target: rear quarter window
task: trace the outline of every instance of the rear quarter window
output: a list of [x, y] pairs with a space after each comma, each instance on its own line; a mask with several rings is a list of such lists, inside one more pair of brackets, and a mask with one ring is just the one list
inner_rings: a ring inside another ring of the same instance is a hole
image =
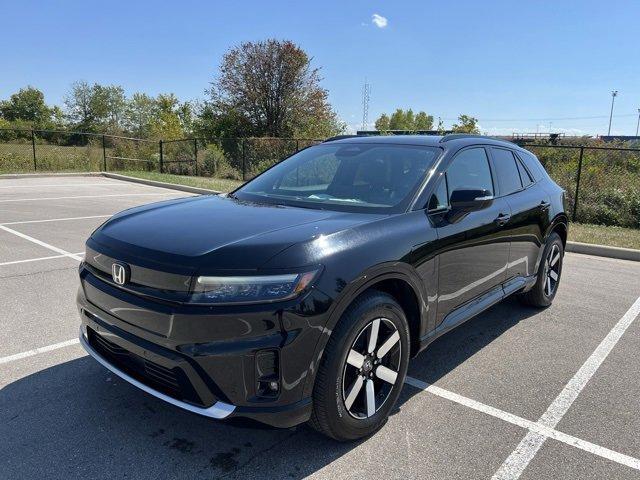
[[528, 170], [533, 176], [535, 181], [540, 181], [545, 176], [545, 172], [544, 168], [536, 157], [531, 153], [527, 151], [518, 151], [517, 154], [519, 158], [523, 161]]

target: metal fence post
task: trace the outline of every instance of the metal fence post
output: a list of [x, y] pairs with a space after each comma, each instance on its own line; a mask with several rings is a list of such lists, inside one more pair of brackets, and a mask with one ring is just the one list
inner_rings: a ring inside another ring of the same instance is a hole
[[159, 142], [159, 169], [160, 173], [163, 173], [163, 142], [161, 139]]
[[242, 151], [242, 180], [244, 181], [246, 178], [246, 140], [242, 139], [241, 145]]
[[299, 141], [300, 140], [296, 139], [296, 152], [300, 151], [299, 150]]
[[106, 148], [106, 140], [105, 135], [102, 135], [102, 140], [103, 160], [103, 171], [107, 172], [107, 167]]
[[581, 173], [582, 169], [583, 159], [584, 147], [580, 147], [580, 151], [579, 158], [577, 175], [576, 182], [576, 187], [574, 199], [574, 203], [572, 217], [572, 221], [576, 221], [577, 216], [578, 200], [580, 185]]
[[37, 171], [37, 161], [36, 152], [35, 135], [34, 131], [32, 128], [31, 133], [32, 149], [33, 155], [33, 159], [34, 171]]
[[194, 152], [195, 172], [195, 176], [198, 176], [198, 151], [197, 138], [194, 138]]

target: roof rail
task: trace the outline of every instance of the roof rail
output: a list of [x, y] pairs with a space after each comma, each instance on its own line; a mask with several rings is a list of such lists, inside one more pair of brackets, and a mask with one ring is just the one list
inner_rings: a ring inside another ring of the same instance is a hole
[[360, 136], [356, 135], [338, 135], [326, 139], [321, 143], [323, 143], [350, 138], [356, 138]]
[[453, 140], [464, 138], [488, 138], [485, 136], [477, 134], [455, 133], [451, 134], [444, 135], [440, 140], [439, 143], [443, 143], [448, 141]]
[[440, 139], [439, 143], [443, 143], [452, 140], [467, 138], [481, 138], [515, 145], [518, 146], [513, 142], [507, 140], [496, 138], [490, 136], [475, 134], [456, 133], [454, 134], [448, 134], [444, 136]]

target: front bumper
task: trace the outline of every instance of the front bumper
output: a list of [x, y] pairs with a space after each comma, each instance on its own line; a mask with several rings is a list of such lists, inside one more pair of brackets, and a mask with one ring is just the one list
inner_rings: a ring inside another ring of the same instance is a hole
[[[290, 427], [308, 420], [311, 413], [311, 399], [303, 396], [306, 380], [313, 373], [315, 349], [325, 324], [330, 301], [323, 293], [313, 290], [302, 298], [276, 306], [196, 307], [156, 302], [119, 289], [81, 268], [80, 272], [81, 284], [77, 299], [81, 320], [80, 340], [86, 351], [104, 366], [123, 379], [150, 394], [180, 408], [211, 418], [247, 417], [278, 427]], [[276, 395], [261, 395], [258, 382], [260, 370], [257, 366], [257, 356], [266, 350], [277, 355], [279, 388]]]
[[235, 410], [235, 406], [219, 401], [215, 402], [212, 406], [204, 408], [182, 401], [176, 399], [150, 387], [144, 383], [137, 380], [123, 371], [119, 369], [103, 357], [90, 345], [86, 334], [81, 331], [80, 336], [80, 342], [83, 348], [95, 359], [105, 367], [129, 383], [158, 398], [181, 408], [201, 415], [217, 419], [222, 419], [227, 417]]

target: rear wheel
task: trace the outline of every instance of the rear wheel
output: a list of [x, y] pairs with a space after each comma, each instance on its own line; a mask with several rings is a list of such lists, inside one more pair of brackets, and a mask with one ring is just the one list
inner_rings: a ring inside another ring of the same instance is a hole
[[401, 308], [391, 296], [377, 291], [370, 291], [357, 298], [342, 316], [329, 340], [317, 375], [313, 396], [314, 408], [310, 423], [317, 430], [337, 440], [354, 440], [371, 434], [383, 426], [400, 393], [406, 374], [409, 355], [409, 337], [407, 320]]
[[538, 307], [545, 307], [551, 305], [556, 294], [559, 284], [562, 270], [563, 258], [564, 254], [562, 241], [559, 236], [554, 232], [549, 236], [538, 271], [537, 280], [533, 288], [529, 291], [518, 296], [525, 304]]

